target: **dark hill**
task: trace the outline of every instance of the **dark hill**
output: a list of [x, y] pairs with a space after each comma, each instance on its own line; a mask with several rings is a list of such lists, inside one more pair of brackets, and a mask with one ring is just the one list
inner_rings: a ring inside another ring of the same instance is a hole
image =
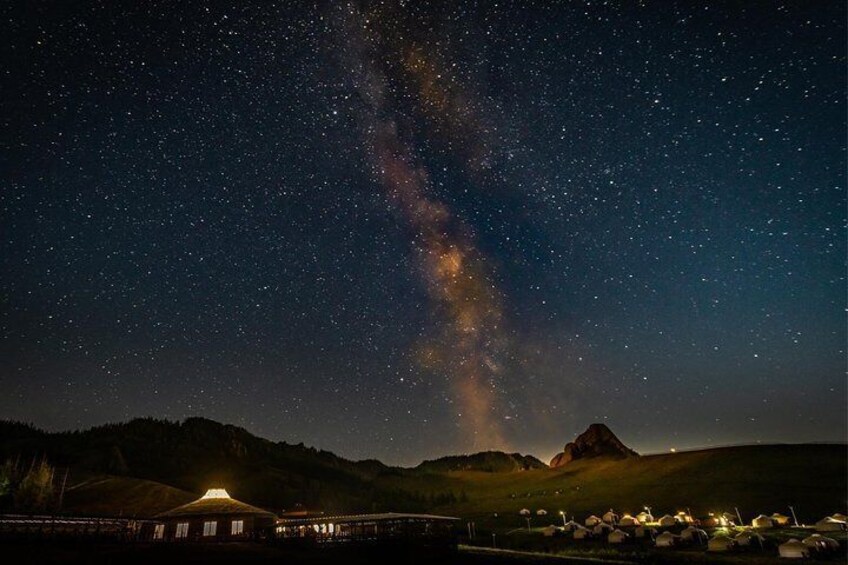
[[71, 484], [102, 475], [134, 477], [159, 482], [193, 493], [202, 493], [211, 485], [223, 485], [235, 496], [263, 506], [279, 510], [297, 505], [343, 511], [384, 508], [390, 501], [400, 505], [418, 508], [414, 500], [407, 500], [402, 494], [375, 490], [372, 484], [376, 476], [392, 469], [376, 461], [352, 462], [325, 451], [258, 438], [241, 428], [200, 418], [190, 418], [182, 422], [142, 419], [96, 427], [85, 431], [46, 433], [24, 425], [6, 422], [0, 423], [0, 458], [44, 456], [55, 466], [71, 468]]
[[577, 437], [574, 442], [570, 442], [565, 445], [563, 452], [555, 456], [550, 463], [551, 467], [561, 467], [575, 460], [602, 457], [620, 459], [639, 456], [636, 452], [625, 446], [605, 424], [596, 423], [590, 425], [588, 429]]
[[513, 472], [547, 467], [544, 463], [532, 456], [515, 453], [510, 454], [496, 451], [489, 451], [468, 455], [449, 456], [423, 462], [414, 469], [428, 473], [441, 473], [457, 471]]

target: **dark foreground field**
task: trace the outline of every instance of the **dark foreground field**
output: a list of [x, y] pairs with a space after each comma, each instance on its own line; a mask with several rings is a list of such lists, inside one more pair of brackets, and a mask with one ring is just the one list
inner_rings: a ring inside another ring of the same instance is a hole
[[[708, 554], [702, 550], [638, 551], [631, 550], [587, 552], [575, 555], [549, 548], [540, 548], [539, 552], [498, 550], [460, 546], [459, 550], [436, 553], [429, 553], [414, 549], [345, 547], [337, 549], [296, 549], [256, 543], [192, 544], [139, 544], [5, 543], [0, 546], [0, 562], [14, 564], [83, 564], [87, 565], [196, 564], [253, 564], [294, 563], [306, 565], [371, 565], [375, 563], [401, 563], [405, 565], [505, 565], [523, 563], [559, 565], [589, 563], [662, 565], [681, 564], [727, 564], [768, 565], [783, 562], [774, 554], [764, 554], [753, 552], [724, 555]], [[818, 559], [807, 559], [804, 563], [845, 563], [845, 553]]]

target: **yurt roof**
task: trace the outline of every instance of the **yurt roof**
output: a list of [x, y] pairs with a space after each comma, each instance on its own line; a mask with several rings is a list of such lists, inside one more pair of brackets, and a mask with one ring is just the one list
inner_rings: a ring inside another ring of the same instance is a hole
[[275, 514], [232, 498], [222, 489], [210, 489], [202, 498], [156, 515], [157, 518], [166, 518], [211, 515], [259, 515], [271, 518], [276, 518]]

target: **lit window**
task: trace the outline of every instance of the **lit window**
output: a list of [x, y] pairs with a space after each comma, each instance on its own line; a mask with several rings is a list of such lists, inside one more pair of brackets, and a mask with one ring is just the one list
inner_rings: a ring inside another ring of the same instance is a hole
[[187, 538], [188, 534], [189, 523], [178, 523], [177, 526], [175, 537], [179, 539], [180, 538]]
[[330, 523], [328, 526], [328, 530], [330, 534], [333, 534], [334, 532], [334, 524]]
[[153, 539], [158, 540], [160, 540], [164, 538], [164, 533], [165, 525], [163, 524], [156, 524], [154, 530]]
[[216, 536], [217, 523], [216, 521], [205, 521], [203, 529], [203, 536]]
[[244, 520], [233, 520], [231, 528], [231, 535], [236, 536], [234, 535], [239, 535], [243, 534], [244, 530]]

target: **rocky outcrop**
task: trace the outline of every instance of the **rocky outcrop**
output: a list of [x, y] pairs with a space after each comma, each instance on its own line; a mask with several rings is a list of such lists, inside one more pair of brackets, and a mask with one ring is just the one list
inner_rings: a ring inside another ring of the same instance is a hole
[[624, 445], [605, 424], [595, 423], [573, 441], [566, 444], [562, 453], [557, 454], [551, 461], [550, 467], [561, 467], [575, 460], [603, 457], [618, 459], [639, 456], [636, 452]]

